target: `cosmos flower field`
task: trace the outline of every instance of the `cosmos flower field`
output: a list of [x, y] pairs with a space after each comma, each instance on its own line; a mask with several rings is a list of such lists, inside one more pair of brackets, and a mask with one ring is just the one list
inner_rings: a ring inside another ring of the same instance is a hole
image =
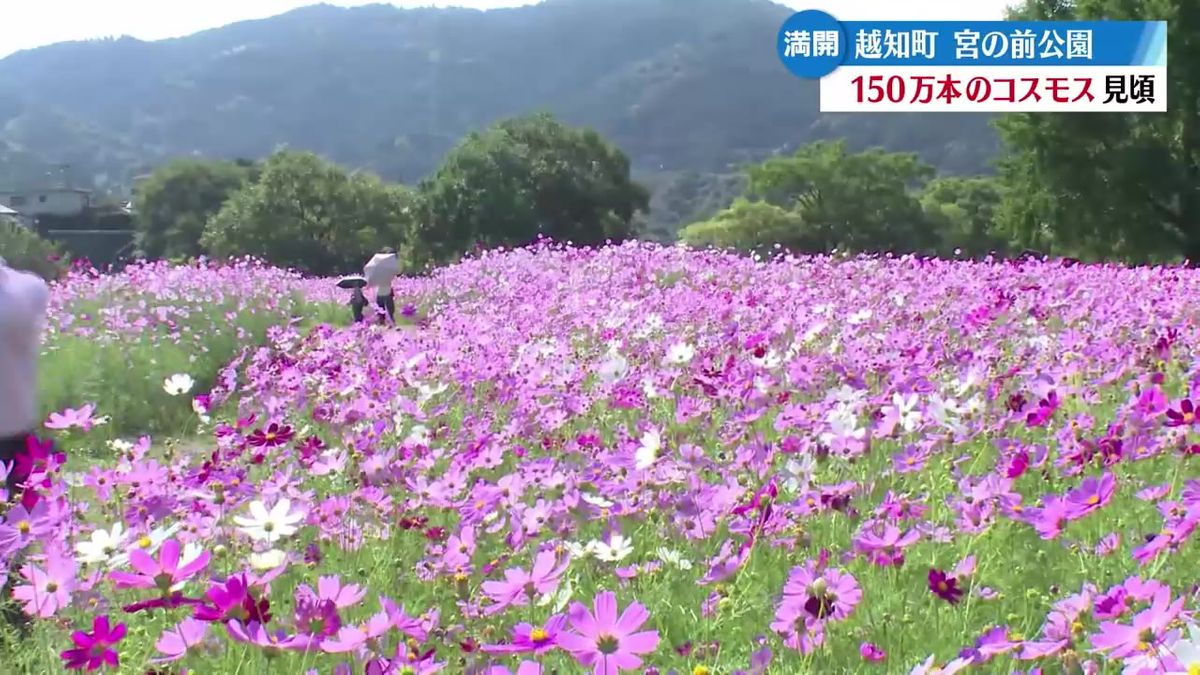
[[47, 420], [22, 467], [31, 486], [0, 522], [0, 572], [11, 588], [10, 610], [0, 622], [0, 662], [13, 672], [421, 674], [650, 673], [1200, 673], [1196, 526], [1200, 521], [1200, 273], [1184, 269], [874, 258], [781, 258], [767, 262], [715, 253], [629, 244], [597, 250], [530, 249], [482, 255], [423, 278], [397, 280], [399, 326], [349, 325], [347, 298], [333, 284], [244, 261], [232, 266], [145, 264], [110, 277], [81, 271], [55, 288], [42, 371]]

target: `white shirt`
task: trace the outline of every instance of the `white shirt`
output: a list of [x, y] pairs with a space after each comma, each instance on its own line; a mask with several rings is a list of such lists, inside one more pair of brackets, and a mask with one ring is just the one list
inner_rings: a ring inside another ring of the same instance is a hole
[[380, 253], [373, 256], [364, 267], [364, 276], [371, 287], [375, 289], [376, 297], [386, 297], [392, 294], [392, 282], [399, 273], [398, 260], [396, 254], [388, 254]]
[[36, 376], [42, 330], [44, 326], [49, 298], [49, 286], [38, 276], [9, 268], [0, 263], [0, 438], [32, 432], [38, 423], [38, 389]]

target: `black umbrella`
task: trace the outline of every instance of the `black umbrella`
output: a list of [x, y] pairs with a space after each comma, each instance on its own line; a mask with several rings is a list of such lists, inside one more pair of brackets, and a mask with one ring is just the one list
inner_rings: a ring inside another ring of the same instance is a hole
[[344, 289], [360, 289], [367, 286], [367, 280], [361, 276], [348, 276], [341, 279], [337, 284], [338, 287]]

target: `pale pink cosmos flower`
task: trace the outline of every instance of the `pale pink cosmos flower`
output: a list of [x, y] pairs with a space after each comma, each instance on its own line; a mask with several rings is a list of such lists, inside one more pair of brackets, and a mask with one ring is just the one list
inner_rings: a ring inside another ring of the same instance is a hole
[[52, 553], [47, 556], [44, 569], [31, 563], [23, 566], [20, 573], [27, 583], [16, 587], [13, 591], [13, 598], [24, 603], [24, 610], [27, 614], [41, 618], [49, 618], [61, 609], [70, 605], [71, 592], [76, 588], [76, 563], [73, 558]]

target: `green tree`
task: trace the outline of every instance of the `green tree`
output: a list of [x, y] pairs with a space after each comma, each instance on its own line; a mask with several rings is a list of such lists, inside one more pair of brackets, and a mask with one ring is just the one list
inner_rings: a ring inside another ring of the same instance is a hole
[[1019, 244], [1050, 252], [1094, 258], [1107, 257], [1154, 259], [1178, 255], [1200, 262], [1200, 4], [1193, 0], [1026, 0], [1014, 18], [1059, 19], [1164, 20], [1168, 21], [1168, 113], [1009, 114], [996, 123], [1009, 150], [1000, 167], [1007, 194], [997, 214], [999, 225]]
[[929, 183], [921, 196], [921, 202], [925, 217], [931, 228], [938, 233], [940, 253], [947, 254], [959, 249], [969, 255], [979, 255], [993, 252], [1002, 253], [1009, 248], [1007, 241], [995, 231], [996, 212], [1001, 202], [1001, 187], [994, 177], [938, 177]]
[[[844, 141], [815, 143], [801, 148], [793, 156], [773, 158], [748, 169], [748, 195], [785, 210], [798, 212], [804, 230], [780, 241], [792, 248], [810, 252], [822, 252], [835, 248], [854, 251], [901, 250], [920, 250], [937, 244], [937, 236], [925, 223], [917, 192], [933, 175], [933, 169], [910, 153], [890, 153], [876, 149], [849, 154]], [[762, 209], [750, 211], [744, 205], [741, 212], [758, 216], [766, 215]], [[726, 218], [736, 218], [736, 213], [727, 213]]]
[[208, 223], [202, 241], [215, 256], [253, 255], [277, 264], [316, 274], [336, 274], [358, 270], [370, 255], [384, 245], [402, 247], [416, 212], [417, 194], [404, 186], [384, 184], [377, 176], [361, 173], [350, 174], [312, 153], [281, 150], [262, 164], [260, 179], [236, 192]]
[[809, 235], [800, 212], [762, 201], [751, 201], [744, 198], [737, 198], [729, 208], [722, 211], [709, 220], [697, 222], [687, 226], [680, 231], [680, 240], [692, 246], [711, 246], [749, 251], [767, 252], [776, 243], [793, 250], [812, 250], [819, 245], [807, 239]]
[[200, 240], [208, 219], [218, 212], [229, 197], [251, 179], [251, 167], [232, 162], [194, 159], [178, 159], [154, 171], [139, 188], [135, 203], [135, 216], [136, 244], [141, 255], [152, 258], [169, 257], [192, 257], [202, 253]]
[[5, 218], [0, 218], [0, 253], [11, 268], [31, 272], [47, 280], [57, 279], [65, 268], [66, 262], [59, 247], [55, 243], [38, 236], [34, 231]]
[[630, 178], [630, 160], [593, 130], [567, 127], [545, 113], [501, 121], [481, 133], [472, 133], [451, 151], [438, 171], [422, 185], [427, 217], [416, 234], [422, 249], [422, 257], [435, 261], [446, 261], [476, 246], [521, 245], [533, 241], [538, 235], [582, 245], [626, 238], [632, 233], [630, 223], [635, 213], [648, 207], [649, 193]]

